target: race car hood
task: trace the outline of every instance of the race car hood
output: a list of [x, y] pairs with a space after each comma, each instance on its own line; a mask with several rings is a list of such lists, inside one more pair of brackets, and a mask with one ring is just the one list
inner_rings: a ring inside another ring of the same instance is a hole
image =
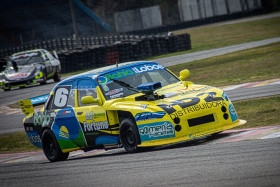
[[[109, 110], [125, 110], [132, 113], [137, 123], [145, 124], [145, 120], [149, 119], [170, 119], [167, 121], [173, 121], [175, 125], [187, 120], [190, 126], [196, 126], [200, 124], [215, 123], [223, 120], [228, 125], [239, 120], [238, 116], [231, 102], [223, 90], [211, 86], [194, 84], [190, 82], [177, 82], [179, 83], [172, 84], [155, 91], [155, 95], [159, 94], [159, 99], [150, 101], [143, 99], [146, 97], [140, 94], [122, 98], [115, 99], [110, 105]], [[218, 124], [222, 126], [222, 123]]]
[[[155, 91], [155, 95], [158, 95], [158, 99], [151, 101], [147, 101], [145, 96], [143, 94], [139, 94], [127, 97], [123, 99], [122, 98], [116, 99], [110, 103], [111, 107], [120, 109], [127, 108], [136, 108], [139, 110], [140, 108], [134, 105], [140, 105], [137, 103], [142, 103], [142, 108], [147, 110], [154, 111], [164, 110], [170, 113], [175, 111], [173, 106], [177, 105], [183, 108], [187, 108], [187, 107], [196, 105], [200, 103], [208, 103], [214, 101], [222, 101], [224, 100], [229, 101], [229, 100], [225, 93], [220, 89], [211, 86], [194, 84], [191, 82], [185, 82], [185, 81], [169, 85]], [[140, 101], [136, 103], [135, 101]]]
[[28, 77], [29, 75], [35, 71], [36, 71], [36, 67], [38, 67], [34, 64], [29, 65], [19, 66], [18, 67], [18, 71], [16, 71], [12, 68], [7, 69], [4, 73], [6, 79], [9, 80], [13, 80], [24, 79]]

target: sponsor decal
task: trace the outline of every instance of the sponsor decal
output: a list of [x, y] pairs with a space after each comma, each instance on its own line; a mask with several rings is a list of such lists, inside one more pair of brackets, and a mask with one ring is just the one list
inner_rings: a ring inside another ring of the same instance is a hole
[[105, 115], [105, 113], [94, 113], [94, 118], [100, 117], [104, 117]]
[[107, 83], [107, 81], [108, 81], [106, 77], [103, 76], [99, 76], [98, 79], [98, 83], [101, 85]]
[[146, 109], [148, 105], [149, 104], [144, 104], [146, 105], [141, 105], [140, 108], [142, 109]]
[[[212, 87], [210, 86], [204, 86], [204, 87], [192, 89], [193, 90], [183, 91], [179, 90], [181, 91], [177, 90], [180, 92], [179, 95], [184, 95], [191, 94], [204, 91], [208, 90], [208, 89]], [[213, 92], [213, 93], [217, 94], [214, 92]]]
[[34, 105], [40, 103], [46, 102], [49, 96], [49, 94], [44, 94], [46, 95], [41, 95], [36, 97], [30, 98], [32, 104]]
[[179, 111], [175, 111], [174, 113], [170, 114], [170, 117], [173, 119], [177, 117], [192, 113], [193, 112], [197, 112], [197, 111], [206, 109], [220, 107], [225, 105], [225, 102], [223, 101], [213, 101], [215, 102], [210, 102], [206, 103], [196, 104], [196, 105], [185, 108], [184, 109]]
[[84, 129], [85, 133], [87, 131], [94, 131], [108, 129], [109, 127], [108, 123], [107, 121], [103, 121], [97, 122], [93, 121], [89, 123], [88, 124], [85, 120], [83, 124], [84, 125]]
[[34, 122], [34, 126], [39, 125], [44, 126], [49, 124], [51, 119], [50, 115], [45, 111], [44, 112], [36, 113], [35, 112], [34, 117], [33, 120], [34, 118], [33, 124]]
[[28, 109], [32, 107], [32, 105], [24, 105], [24, 108], [28, 108]]
[[162, 88], [159, 90], [157, 90], [157, 93], [161, 93], [166, 91], [167, 90], [173, 89], [179, 86], [181, 86], [177, 84], [166, 88]]
[[225, 92], [222, 94], [222, 97], [227, 101], [229, 101], [229, 99]]
[[159, 139], [175, 137], [175, 132], [174, 127], [171, 122], [166, 121], [164, 122], [160, 122], [148, 124], [138, 126], [139, 130], [139, 133], [142, 141], [146, 141]]
[[200, 138], [204, 136], [205, 136], [219, 132], [223, 131], [223, 129], [221, 128], [216, 128], [218, 129], [209, 130], [207, 131], [194, 133], [189, 135], [189, 138], [193, 139]]
[[33, 136], [35, 135], [31, 135], [27, 138], [29, 138], [30, 142], [34, 143], [41, 142], [41, 139], [39, 135]]
[[[177, 115], [182, 116], [184, 112], [185, 114], [207, 108], [215, 107], [219, 106], [222, 101], [223, 106], [225, 104], [224, 99], [221, 97], [216, 97], [216, 92], [204, 92], [206, 93], [201, 93], [196, 95], [196, 97], [189, 97], [176, 100], [172, 101], [169, 105], [165, 104], [160, 104], [156, 105], [158, 106], [164, 110], [169, 114], [171, 114], [177, 111], [178, 112], [174, 107], [176, 105], [177, 105], [182, 108]], [[199, 104], [201, 100], [204, 101], [206, 102], [204, 103]]]
[[103, 75], [107, 80], [107, 82], [111, 80], [112, 79], [118, 79], [132, 75], [133, 75], [136, 73], [130, 69], [124, 69], [122, 70], [114, 71], [114, 72]]
[[[106, 114], [102, 113], [97, 113], [97, 115], [93, 115], [95, 114], [91, 111], [90, 113], [89, 110], [87, 110], [86, 113], [86, 121], [83, 122], [84, 130], [85, 132], [90, 131], [94, 131], [108, 129], [109, 127], [108, 122], [107, 120], [103, 121], [101, 121], [97, 122], [92, 119], [96, 116], [98, 116], [98, 117], [103, 115], [104, 114], [105, 117], [105, 115]], [[90, 120], [90, 122], [86, 122], [89, 120]]]
[[56, 115], [56, 113], [52, 112], [51, 114], [50, 112], [50, 117], [55, 117]]
[[167, 92], [169, 93], [165, 93], [164, 96], [165, 98], [169, 98], [179, 95], [177, 93], [171, 92]]
[[163, 118], [166, 113], [167, 112], [161, 111], [159, 112], [155, 112], [153, 113], [149, 112], [137, 113], [135, 116], [135, 121], [149, 120], [152, 119]]
[[26, 126], [28, 127], [25, 127], [26, 132], [31, 131], [33, 131], [33, 127]]
[[59, 131], [59, 136], [65, 138], [69, 138], [69, 134], [68, 130], [65, 126], [61, 126], [60, 130]]
[[37, 131], [29, 131], [31, 132], [27, 132], [27, 136], [30, 142], [34, 145], [41, 148], [42, 146], [42, 141], [40, 135], [38, 135]]
[[122, 89], [124, 88], [120, 88], [118, 89], [114, 89], [106, 93], [105, 94], [105, 95], [109, 95], [110, 96], [118, 93], [124, 90]]
[[236, 111], [233, 105], [231, 103], [229, 106], [229, 110], [232, 121], [233, 122], [237, 120], [238, 118], [237, 112]]
[[150, 65], [138, 66], [131, 69], [136, 73], [140, 73], [150, 71], [161, 69], [165, 69], [164, 68], [162, 65], [158, 64], [152, 64]]
[[132, 108], [137, 109], [146, 109], [148, 105], [149, 104], [144, 104], [140, 105], [138, 104], [136, 105]]
[[112, 99], [120, 97], [120, 96], [124, 94], [122, 93], [117, 93], [119, 94], [111, 95], [110, 98]]
[[71, 111], [62, 111], [62, 115], [71, 114]]
[[28, 76], [28, 73], [15, 73], [17, 74], [13, 74], [9, 76], [8, 76], [10, 80], [13, 80], [25, 78]]

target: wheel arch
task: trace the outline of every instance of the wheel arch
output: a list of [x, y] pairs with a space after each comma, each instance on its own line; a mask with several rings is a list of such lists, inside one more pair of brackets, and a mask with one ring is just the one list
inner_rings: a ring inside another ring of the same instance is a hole
[[133, 118], [133, 114], [129, 111], [127, 111], [119, 110], [118, 112], [117, 110], [119, 121], [119, 125], [121, 126], [122, 121], [126, 119], [129, 119], [133, 121], [137, 130], [138, 130], [138, 134], [137, 137], [138, 135], [138, 140], [137, 145], [141, 144], [141, 139], [138, 128], [137, 124], [134, 117]]

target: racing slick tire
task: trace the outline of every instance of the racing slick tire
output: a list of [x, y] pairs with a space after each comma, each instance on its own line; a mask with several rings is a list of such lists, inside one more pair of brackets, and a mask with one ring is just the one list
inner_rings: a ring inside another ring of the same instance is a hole
[[133, 153], [138, 151], [139, 150], [137, 146], [139, 143], [140, 145], [140, 137], [138, 129], [134, 120], [130, 119], [131, 118], [126, 118], [121, 122], [120, 129], [120, 137], [121, 143], [125, 150], [129, 153]]
[[56, 68], [56, 71], [53, 78], [54, 81], [57, 82], [61, 81], [61, 74], [59, 68]]
[[10, 91], [11, 90], [10, 86], [9, 88], [3, 88], [4, 91]]
[[61, 161], [63, 161], [67, 159], [69, 155], [69, 153], [64, 153], [62, 152], [60, 147], [56, 139], [54, 134], [53, 133], [50, 129], [46, 129], [43, 133], [42, 138], [42, 145], [44, 153], [48, 160], [52, 162]]
[[45, 72], [43, 72], [43, 81], [39, 83], [41, 84], [39, 85], [45, 85], [47, 82], [47, 76]]

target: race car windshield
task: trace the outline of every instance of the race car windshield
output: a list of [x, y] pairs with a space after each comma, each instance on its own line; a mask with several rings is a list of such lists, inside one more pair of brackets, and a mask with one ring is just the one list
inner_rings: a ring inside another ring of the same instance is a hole
[[179, 82], [180, 80], [168, 71], [165, 69], [159, 69], [151, 71], [147, 71], [138, 73], [124, 69], [125, 70], [119, 70], [112, 72], [108, 74], [102, 75], [98, 77], [98, 82], [107, 100], [123, 97], [125, 97], [139, 92], [136, 89], [138, 85], [150, 82], [159, 82], [163, 85], [161, 86], [163, 87], [173, 83]]
[[43, 59], [41, 58], [39, 53], [28, 53], [30, 54], [26, 54], [14, 56], [9, 60], [11, 60], [17, 63], [18, 66], [27, 65], [33, 64], [36, 63], [42, 63], [43, 61]]

